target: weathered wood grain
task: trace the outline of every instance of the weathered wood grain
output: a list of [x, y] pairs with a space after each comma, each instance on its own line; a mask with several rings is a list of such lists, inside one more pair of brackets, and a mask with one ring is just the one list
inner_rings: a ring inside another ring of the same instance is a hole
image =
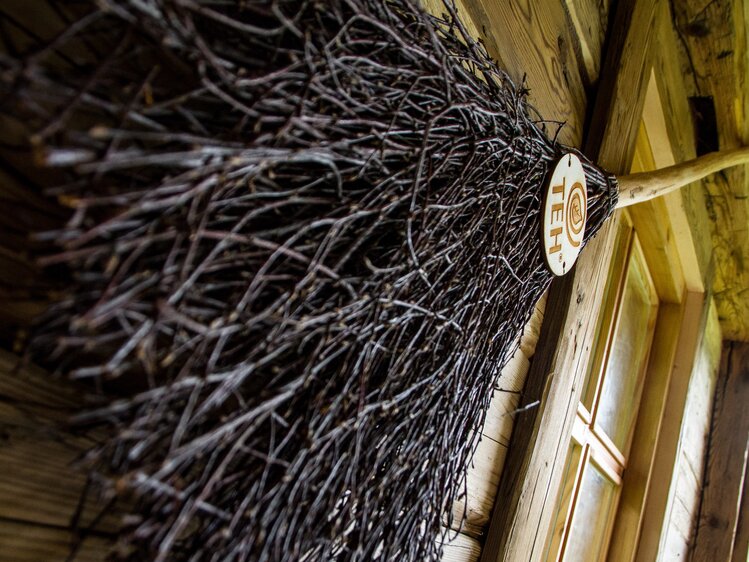
[[623, 478], [623, 485], [610, 544], [607, 562], [631, 562], [641, 532], [642, 513], [646, 495], [651, 483], [653, 460], [660, 433], [660, 423], [667, 394], [672, 366], [677, 348], [679, 328], [682, 320], [683, 308], [676, 304], [660, 304], [648, 371], [630, 452]]
[[475, 538], [479, 538], [483, 535], [489, 520], [496, 496], [500, 477], [503, 469], [517, 408], [530, 364], [528, 356], [533, 354], [540, 331], [546, 300], [543, 296], [535, 308], [534, 312], [521, 337], [519, 348], [509, 363], [503, 369], [489, 407], [481, 434], [481, 440], [474, 454], [466, 476], [466, 496], [452, 505], [453, 528]]
[[443, 553], [442, 562], [476, 562], [479, 558], [481, 547], [479, 541], [461, 533], [450, 534], [447, 541], [443, 543]]
[[[639, 238], [660, 299], [665, 302], [678, 303], [682, 301], [684, 282], [684, 274], [682, 270], [680, 253], [672, 230], [666, 203], [663, 198], [657, 198], [631, 207], [629, 211]], [[637, 139], [638, 147], [632, 168], [633, 172], [644, 172], [655, 168], [655, 163], [652, 158], [652, 150], [645, 127], [641, 124]]]
[[[22, 528], [22, 532], [0, 537], [0, 551], [14, 560], [65, 560], [74, 534], [69, 528], [80, 507], [78, 526], [84, 530], [95, 521], [96, 545], [104, 544], [103, 536], [111, 536], [121, 524], [116, 510], [106, 508], [108, 502], [92, 493], [81, 505], [82, 494], [86, 486], [86, 471], [80, 464], [80, 457], [94, 442], [90, 436], [78, 435], [66, 428], [64, 424], [73, 407], [82, 399], [83, 391], [66, 382], [56, 380], [35, 367], [22, 365], [16, 356], [0, 350], [0, 468], [0, 527]], [[25, 540], [39, 533], [41, 544], [23, 544]], [[43, 554], [51, 558], [32, 558]]]
[[675, 356], [671, 369], [666, 401], [661, 415], [660, 426], [660, 436], [657, 442], [651, 468], [651, 480], [660, 484], [649, 487], [645, 501], [646, 507], [642, 517], [640, 538], [634, 560], [641, 562], [656, 560], [667, 515], [670, 499], [673, 495], [673, 481], [678, 464], [681, 430], [686, 402], [696, 355], [704, 330], [708, 310], [703, 293], [688, 292], [684, 300], [684, 309]]
[[[715, 108], [720, 149], [735, 148], [749, 143], [749, 65], [746, 36], [749, 8], [743, 0], [673, 0], [674, 18], [679, 40], [681, 67], [687, 95], [711, 97]], [[746, 166], [713, 176], [706, 181], [708, 212], [712, 221], [712, 241], [714, 248], [715, 269], [714, 290], [721, 320], [726, 338], [749, 341], [749, 293], [745, 290], [749, 283], [749, 177]]]
[[69, 532], [58, 528], [24, 524], [10, 520], [0, 519], [0, 562], [105, 562], [110, 544], [108, 540], [93, 536], [84, 539], [76, 553], [73, 557], [68, 557], [71, 550], [71, 536]]
[[523, 405], [541, 400], [539, 407], [519, 413], [482, 557], [485, 562], [540, 560], [544, 540], [536, 541], [549, 525], [557, 490], [560, 484], [563, 463], [580, 393], [598, 308], [597, 295], [605, 279], [612, 241], [605, 229], [580, 258], [573, 272], [553, 284], [547, 305], [546, 316], [536, 354], [523, 395]]
[[596, 86], [600, 75], [601, 63], [601, 54], [604, 49], [608, 19], [611, 4], [610, 0], [565, 0], [564, 4], [569, 14], [571, 23], [574, 27], [574, 37], [578, 40], [580, 55], [585, 73], [583, 78], [586, 88], [592, 88]]
[[725, 342], [719, 376], [716, 388], [705, 476], [692, 562], [731, 562], [738, 525], [739, 511], [749, 448], [749, 369], [749, 343]]
[[[653, 69], [646, 94], [643, 116], [644, 125], [652, 149], [655, 168], [663, 168], [695, 157], [695, 144], [694, 129], [679, 67], [675, 36], [669, 4], [664, 2], [660, 8]], [[702, 292], [712, 283], [710, 222], [705, 209], [705, 195], [701, 183], [697, 182], [663, 198], [669, 216], [683, 269], [687, 290]]]
[[683, 415], [676, 462], [668, 505], [661, 537], [657, 560], [667, 561], [674, 560], [686, 560], [691, 547], [699, 506], [704, 466], [704, 456], [707, 449], [707, 438], [709, 430], [715, 384], [720, 361], [721, 337], [715, 306], [711, 300], [710, 309], [690, 381]]
[[[582, 141], [587, 100], [575, 47], [577, 40], [572, 31], [568, 16], [559, 0], [526, 0], [500, 1], [484, 0], [461, 0], [483, 38], [489, 53], [517, 84], [523, 84], [530, 90], [529, 99], [543, 119], [564, 123], [559, 138], [564, 143], [579, 147]], [[552, 125], [549, 130], [550, 135], [555, 135], [556, 127]]]

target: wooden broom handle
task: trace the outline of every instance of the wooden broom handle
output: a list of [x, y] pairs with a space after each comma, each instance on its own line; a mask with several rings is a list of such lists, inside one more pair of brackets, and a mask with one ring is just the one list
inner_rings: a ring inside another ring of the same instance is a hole
[[619, 197], [617, 208], [625, 207], [651, 199], [668, 193], [723, 169], [749, 162], [749, 146], [742, 148], [713, 152], [688, 161], [654, 171], [626, 175], [617, 177], [619, 188]]

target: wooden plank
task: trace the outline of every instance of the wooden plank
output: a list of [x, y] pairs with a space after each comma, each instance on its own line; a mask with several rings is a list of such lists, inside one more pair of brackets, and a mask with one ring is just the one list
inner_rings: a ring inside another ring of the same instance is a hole
[[[711, 97], [714, 105], [720, 149], [730, 149], [749, 143], [749, 65], [746, 36], [749, 8], [744, 0], [676, 0], [672, 3], [678, 36], [682, 74], [688, 78], [685, 82], [687, 96]], [[713, 176], [704, 182], [708, 192], [706, 203], [712, 224], [712, 239], [716, 269], [714, 284], [715, 297], [726, 338], [737, 340], [749, 341], [749, 293], [745, 290], [749, 283], [749, 228], [749, 172], [746, 166], [740, 166]]]
[[[600, 304], [600, 295], [607, 272], [613, 239], [610, 235], [612, 221], [581, 255], [574, 272], [553, 282], [547, 306], [546, 317], [534, 362], [531, 367], [522, 404], [541, 401], [538, 408], [519, 414], [482, 557], [483, 562], [506, 561], [518, 562], [540, 560], [543, 555], [545, 536], [553, 515], [553, 507], [561, 482], [565, 457]], [[606, 123], [592, 134], [587, 144], [590, 154], [598, 154], [598, 162], [613, 171], [622, 172], [629, 169], [634, 151], [638, 122], [644, 98], [644, 86], [650, 71], [648, 64], [655, 6], [655, 0], [620, 3], [611, 37], [611, 45], [597, 101], [598, 123]]]
[[[689, 550], [699, 502], [702, 474], [703, 458], [706, 448], [710, 415], [721, 346], [720, 330], [714, 305], [712, 303], [689, 384], [688, 392], [683, 414], [675, 469], [671, 485], [672, 492], [669, 496], [669, 503], [666, 513], [656, 560], [685, 560], [685, 554]], [[658, 485], [658, 480], [651, 480], [651, 485]], [[669, 436], [664, 434], [660, 439], [669, 440]], [[644, 529], [645, 533], [653, 533], [653, 529]]]
[[544, 295], [535, 307], [533, 315], [524, 329], [518, 350], [502, 372], [488, 409], [484, 425], [481, 431], [481, 439], [473, 456], [466, 477], [466, 496], [454, 503], [452, 510], [453, 517], [451, 527], [475, 538], [482, 537], [490, 519], [514, 424], [515, 413], [530, 365], [528, 356], [534, 353], [541, 327], [546, 300]]
[[724, 346], [719, 377], [715, 397], [705, 478], [692, 562], [731, 562], [738, 524], [739, 512], [749, 449], [749, 349], [749, 343], [726, 342]]
[[[639, 239], [660, 300], [671, 303], [680, 303], [683, 295], [684, 279], [681, 263], [681, 258], [675, 236], [672, 231], [667, 207], [663, 197], [632, 206], [629, 210]], [[652, 150], [644, 124], [641, 124], [637, 136], [637, 146], [632, 172], [652, 171], [656, 168], [652, 156]]]
[[[652, 148], [656, 168], [661, 168], [692, 159], [696, 156], [694, 126], [681, 70], [676, 38], [669, 2], [663, 2], [658, 20], [656, 46], [654, 50], [653, 69], [643, 111], [643, 119]], [[700, 181], [664, 197], [678, 245], [688, 290], [699, 292], [712, 285], [712, 260], [711, 223], [706, 210], [705, 191]]]
[[731, 562], [747, 562], [749, 559], [749, 462], [744, 476], [744, 484], [742, 492], [737, 530]]
[[653, 40], [657, 0], [624, 0], [617, 3], [615, 19], [609, 34], [607, 52], [592, 118], [586, 141], [588, 154], [598, 154], [597, 162], [617, 174], [629, 171], [636, 145], [636, 139], [652, 62], [651, 44]]
[[590, 88], [596, 86], [600, 74], [601, 56], [606, 38], [606, 31], [611, 4], [610, 0], [565, 0], [565, 6], [570, 16], [570, 20], [575, 30], [575, 35], [577, 39], [585, 73], [584, 80], [586, 87]]
[[[547, 306], [546, 318], [523, 396], [523, 405], [541, 400], [539, 407], [518, 414], [508, 457], [499, 490], [482, 557], [484, 561], [504, 561], [539, 560], [542, 554], [544, 538], [536, 542], [539, 532], [543, 535], [550, 522], [557, 490], [561, 482], [561, 473], [578, 401], [598, 309], [598, 295], [607, 273], [607, 261], [613, 241], [608, 235], [609, 226], [590, 246], [579, 260], [574, 271], [553, 284]], [[568, 307], [570, 293], [576, 295]]]
[[91, 536], [84, 539], [74, 556], [70, 557], [73, 538], [69, 531], [52, 527], [24, 524], [9, 520], [0, 519], [0, 562], [104, 562], [110, 549], [110, 541], [95, 536]]
[[478, 561], [481, 550], [480, 544], [477, 540], [460, 533], [456, 534], [449, 530], [447, 540], [443, 543], [443, 555], [440, 562], [474, 562]]
[[[57, 380], [33, 366], [22, 367], [18, 358], [0, 350], [0, 467], [0, 518], [60, 528], [68, 528], [78, 508], [86, 483], [86, 472], [80, 461], [81, 455], [95, 443], [91, 436], [77, 435], [63, 426], [72, 409], [83, 398], [82, 390], [65, 381]], [[92, 493], [83, 505], [79, 523], [83, 528], [94, 521], [106, 503]], [[120, 526], [119, 513], [111, 509], [95, 528], [99, 531], [113, 532]]]
[[[523, 84], [530, 90], [529, 101], [544, 119], [566, 124], [559, 135], [559, 141], [578, 147], [582, 140], [587, 99], [581, 73], [581, 65], [574, 50], [577, 40], [573, 34], [567, 14], [560, 1], [530, 0], [497, 1], [487, 0], [461, 0], [473, 22], [482, 35], [488, 52], [508, 74], [517, 85]], [[553, 137], [557, 128], [552, 125], [548, 133]]]

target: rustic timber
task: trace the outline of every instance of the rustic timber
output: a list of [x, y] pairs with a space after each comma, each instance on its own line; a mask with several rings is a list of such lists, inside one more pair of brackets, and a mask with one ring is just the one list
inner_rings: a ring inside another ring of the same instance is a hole
[[[666, 2], [661, 4], [653, 62], [653, 73], [646, 97], [643, 117], [652, 148], [656, 168], [666, 167], [695, 157], [695, 132], [678, 57], [677, 38], [670, 9], [670, 3]], [[679, 245], [688, 290], [702, 292], [712, 285], [713, 267], [712, 263], [711, 223], [706, 210], [705, 193], [701, 182], [682, 188], [678, 193], [668, 194], [664, 198]]]
[[725, 342], [721, 362], [721, 368], [716, 389], [705, 477], [692, 562], [731, 562], [738, 525], [739, 511], [749, 448], [749, 347], [749, 343]]
[[[86, 474], [80, 463], [80, 456], [94, 444], [90, 437], [80, 436], [66, 429], [64, 423], [69, 413], [82, 398], [81, 390], [29, 365], [24, 366], [16, 356], [0, 350], [0, 491], [0, 561], [38, 561], [53, 562], [67, 560], [78, 534], [71, 526], [75, 518], [86, 539], [73, 560], [103, 560], [112, 544], [112, 538], [120, 524], [119, 515], [108, 505], [107, 500], [91, 493], [81, 505], [82, 494], [87, 484]], [[96, 521], [93, 529], [87, 528]]]
[[749, 463], [747, 463], [744, 476], [744, 484], [741, 497], [741, 501], [735, 541], [731, 562], [746, 562], [749, 557]]
[[[573, 272], [566, 277], [555, 281], [550, 292], [545, 323], [523, 397], [523, 405], [540, 400], [540, 406], [519, 415], [482, 557], [483, 562], [507, 561], [516, 562], [540, 560], [557, 493], [561, 484], [564, 460], [580, 393], [596, 320], [600, 307], [599, 295], [605, 281], [613, 240], [610, 229], [604, 229], [582, 254]], [[599, 163], [611, 170], [621, 172], [628, 170], [631, 164], [650, 66], [650, 46], [654, 29], [655, 0], [623, 1], [618, 6], [596, 106], [591, 134], [586, 144], [589, 154], [597, 154]]]
[[574, 27], [578, 48], [583, 64], [584, 73], [583, 80], [586, 88], [590, 89], [596, 86], [600, 75], [601, 63], [601, 54], [604, 49], [608, 19], [611, 4], [610, 0], [564, 0], [564, 5], [569, 14], [571, 23]]
[[644, 96], [650, 73], [653, 55], [650, 47], [653, 42], [658, 0], [623, 0], [617, 4], [615, 19], [610, 31], [600, 84], [585, 145], [588, 154], [598, 154], [597, 163], [617, 174], [629, 172], [635, 149], [640, 117], [644, 103]]
[[672, 364], [667, 394], [668, 398], [661, 415], [660, 428], [660, 437], [657, 442], [651, 470], [652, 481], [663, 485], [649, 487], [645, 501], [647, 506], [640, 524], [641, 530], [635, 560], [639, 562], [643, 562], [656, 559], [668, 507], [672, 480], [678, 457], [683, 416], [696, 353], [703, 333], [708, 311], [703, 293], [688, 292], [684, 300], [684, 310], [674, 363]]
[[480, 544], [477, 540], [462, 533], [457, 533], [454, 531], [450, 531], [446, 541], [442, 543], [443, 551], [441, 562], [477, 562], [479, 558], [481, 550]]
[[583, 130], [587, 101], [579, 64], [574, 45], [578, 42], [572, 31], [567, 13], [559, 0], [515, 0], [511, 2], [486, 0], [460, 0], [475, 26], [481, 33], [488, 52], [518, 85], [522, 84], [530, 90], [529, 99], [541, 117], [551, 123], [547, 128], [547, 134], [554, 137], [558, 127], [555, 123], [564, 124], [558, 137], [561, 142], [574, 146], [580, 146], [583, 136]]
[[[549, 294], [545, 321], [523, 395], [523, 405], [540, 400], [539, 406], [518, 414], [509, 452], [482, 556], [483, 562], [540, 560], [544, 539], [536, 542], [539, 532], [543, 533], [550, 522], [567, 450], [567, 440], [571, 432], [582, 384], [590, 343], [598, 309], [596, 296], [606, 277], [608, 261], [613, 240], [607, 233], [617, 225], [615, 219], [590, 245], [570, 274], [555, 281]], [[569, 295], [575, 295], [569, 308]]]
[[[671, 222], [664, 198], [658, 198], [631, 207], [629, 211], [654, 281], [660, 300], [672, 303], [680, 303], [683, 297], [684, 275], [677, 241], [671, 229]], [[652, 156], [652, 149], [644, 123], [640, 124], [637, 140], [637, 148], [632, 168], [633, 171], [643, 171], [655, 169], [655, 163]]]
[[[749, 88], [747, 82], [749, 63], [746, 37], [749, 7], [743, 0], [674, 0], [672, 3], [680, 53], [681, 70], [685, 78], [686, 95], [711, 98], [715, 111], [719, 145], [721, 149], [732, 149], [749, 143]], [[715, 265], [714, 292], [724, 332], [727, 338], [745, 341], [749, 340], [749, 274], [749, 177], [744, 166], [711, 177], [704, 182], [707, 192], [707, 207], [712, 223], [712, 243], [714, 247]]]
[[495, 391], [489, 406], [481, 433], [481, 438], [467, 471], [465, 496], [454, 503], [452, 511], [453, 517], [452, 528], [474, 538], [479, 538], [483, 535], [490, 518], [506, 457], [514, 422], [515, 414], [530, 364], [529, 358], [535, 350], [543, 320], [546, 298], [542, 297], [536, 307], [529, 323], [525, 326], [517, 352], [502, 371], [499, 380], [499, 386]]

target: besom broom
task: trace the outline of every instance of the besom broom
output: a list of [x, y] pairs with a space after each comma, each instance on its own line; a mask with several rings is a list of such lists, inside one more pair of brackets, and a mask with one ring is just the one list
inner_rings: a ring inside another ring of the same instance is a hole
[[[411, 0], [82, 1], [48, 3], [49, 18], [25, 18], [10, 5], [2, 9], [5, 51], [0, 59], [2, 108], [9, 151], [27, 155], [31, 168], [52, 170], [30, 188], [57, 205], [60, 227], [35, 233], [32, 241], [54, 300], [27, 342], [29, 356], [52, 371], [89, 384], [99, 392], [99, 402], [82, 404], [75, 425], [96, 428], [107, 436], [85, 456], [93, 478], [112, 493], [134, 499], [113, 557], [135, 560], [437, 560], [442, 522], [463, 490], [463, 477], [500, 370], [515, 351], [519, 333], [552, 278], [539, 238], [546, 181], [557, 164], [574, 153], [585, 175], [585, 242], [594, 236], [614, 208], [653, 195], [682, 181], [683, 166], [656, 177], [617, 178], [550, 138], [518, 89], [466, 32], [449, 4], [445, 20], [426, 14]], [[696, 167], [714, 170], [712, 155]]]

